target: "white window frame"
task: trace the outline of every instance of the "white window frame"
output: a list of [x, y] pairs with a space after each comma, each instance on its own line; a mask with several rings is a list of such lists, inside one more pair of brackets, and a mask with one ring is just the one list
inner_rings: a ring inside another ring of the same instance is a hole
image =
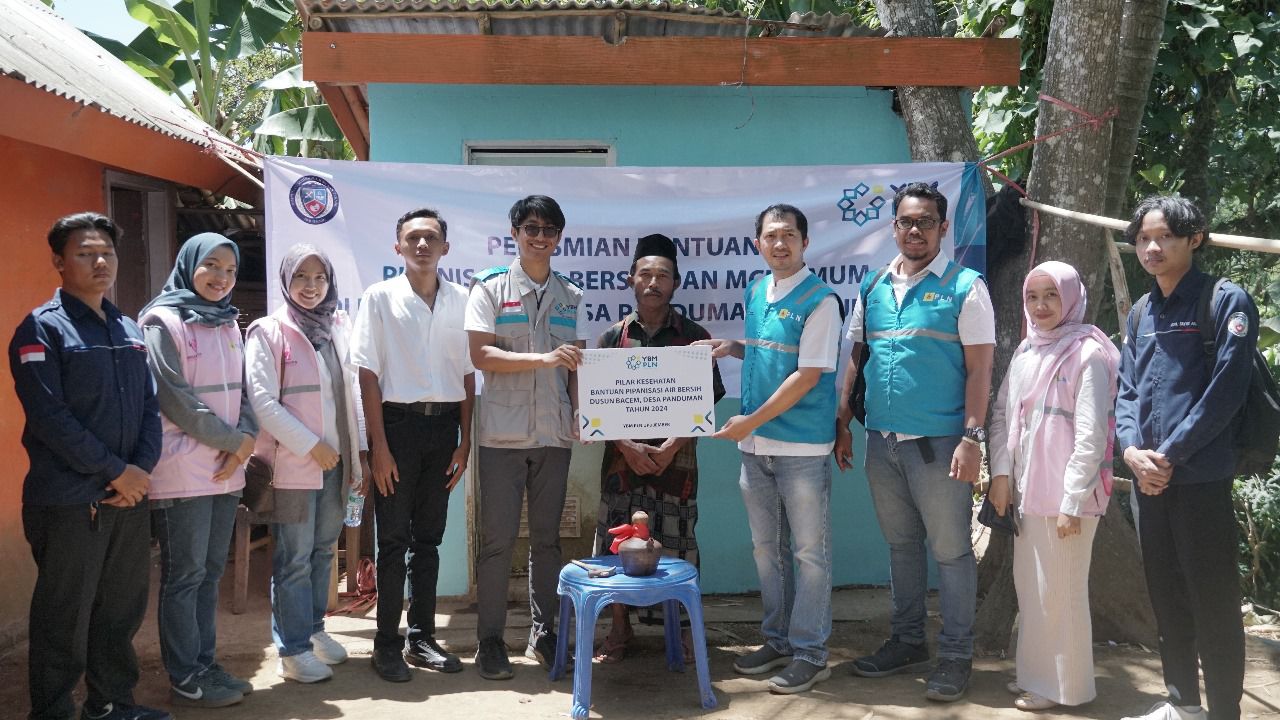
[[499, 153], [507, 151], [535, 156], [541, 153], [548, 155], [569, 155], [576, 151], [591, 151], [593, 156], [604, 156], [604, 167], [616, 167], [616, 150], [614, 144], [595, 140], [515, 140], [505, 141], [486, 140], [482, 141], [463, 141], [463, 159], [465, 165], [477, 165], [475, 158], [476, 153]]

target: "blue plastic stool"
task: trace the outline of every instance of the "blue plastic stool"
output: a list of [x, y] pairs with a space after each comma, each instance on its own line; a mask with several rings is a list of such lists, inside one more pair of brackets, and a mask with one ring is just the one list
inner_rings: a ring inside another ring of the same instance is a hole
[[570, 609], [575, 611], [577, 625], [575, 631], [578, 660], [575, 664], [572, 717], [578, 720], [589, 717], [592, 661], [596, 620], [602, 608], [615, 602], [636, 606], [646, 606], [663, 603], [666, 657], [669, 670], [680, 673], [685, 669], [680, 636], [679, 605], [683, 604], [689, 615], [702, 708], [712, 709], [718, 705], [710, 683], [697, 569], [688, 561], [662, 557], [653, 576], [633, 577], [622, 574], [620, 557], [613, 555], [592, 558], [585, 562], [601, 568], [618, 568], [615, 576], [589, 579], [587, 571], [573, 564], [566, 565], [561, 571], [557, 591], [560, 597], [560, 633], [550, 677], [553, 682], [564, 677], [568, 654], [568, 634]]

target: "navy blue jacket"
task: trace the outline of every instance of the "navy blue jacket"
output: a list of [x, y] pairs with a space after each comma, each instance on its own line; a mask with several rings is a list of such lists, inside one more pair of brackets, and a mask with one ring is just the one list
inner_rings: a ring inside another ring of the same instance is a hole
[[1199, 298], [1203, 284], [1217, 281], [1193, 266], [1167, 298], [1154, 283], [1143, 317], [1130, 317], [1128, 326], [1136, 328], [1135, 337], [1124, 344], [1121, 357], [1116, 415], [1118, 452], [1130, 446], [1161, 452], [1174, 466], [1171, 483], [1186, 484], [1231, 479], [1235, 463], [1233, 422], [1246, 397], [1258, 334], [1258, 312], [1249, 295], [1233, 283], [1225, 283], [1214, 302], [1213, 316], [1216, 357], [1206, 356], [1198, 323]]
[[105, 321], [83, 302], [59, 289], [51, 301], [35, 309], [17, 328], [8, 351], [16, 391], [27, 416], [22, 438], [31, 462], [22, 493], [24, 505], [72, 505], [99, 501], [108, 496], [108, 484], [133, 463], [148, 473], [155, 467], [161, 452], [161, 421], [140, 327], [104, 299]]

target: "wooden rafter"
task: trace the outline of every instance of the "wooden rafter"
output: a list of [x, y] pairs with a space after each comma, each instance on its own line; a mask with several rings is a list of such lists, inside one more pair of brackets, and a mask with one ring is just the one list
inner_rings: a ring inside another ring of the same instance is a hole
[[402, 83], [726, 86], [954, 86], [1013, 85], [1019, 82], [1019, 45], [1017, 39], [953, 38], [809, 38], [629, 37], [614, 45], [595, 37], [389, 34], [308, 32], [303, 37], [304, 78], [328, 84]]

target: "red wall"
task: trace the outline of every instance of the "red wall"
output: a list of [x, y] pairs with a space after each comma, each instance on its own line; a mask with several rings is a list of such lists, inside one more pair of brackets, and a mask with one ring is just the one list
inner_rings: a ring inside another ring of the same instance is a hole
[[0, 500], [0, 643], [24, 632], [36, 572], [21, 527], [21, 492], [28, 462], [20, 441], [24, 416], [14, 392], [6, 351], [15, 327], [31, 309], [49, 299], [59, 282], [45, 237], [54, 220], [63, 215], [86, 210], [105, 212], [102, 164], [0, 135], [0, 240], [6, 271], [0, 286], [0, 334], [5, 350], [0, 359], [0, 457]]

